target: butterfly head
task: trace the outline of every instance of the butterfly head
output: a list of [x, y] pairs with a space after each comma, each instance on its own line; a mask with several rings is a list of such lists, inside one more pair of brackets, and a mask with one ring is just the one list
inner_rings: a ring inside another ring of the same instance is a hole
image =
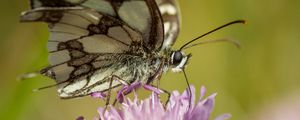
[[178, 72], [183, 71], [188, 61], [191, 56], [191, 54], [185, 55], [182, 51], [189, 48], [202, 44], [207, 43], [219, 42], [223, 42], [223, 41], [232, 43], [238, 46], [239, 48], [239, 44], [237, 42], [225, 39], [221, 39], [208, 41], [204, 41], [192, 44], [192, 43], [205, 36], [218, 30], [234, 24], [239, 23], [245, 23], [245, 20], [235, 20], [237, 21], [233, 21], [221, 26], [206, 33], [190, 41], [183, 45], [182, 45], [180, 49], [175, 51], [172, 51], [170, 55], [170, 63], [172, 67], [172, 71], [174, 72]]
[[188, 62], [188, 61], [191, 56], [191, 54], [185, 55], [184, 52], [183, 52], [179, 50], [175, 51], [174, 50], [171, 54], [170, 59], [170, 63], [172, 67], [172, 71], [175, 72], [179, 72], [183, 70]]

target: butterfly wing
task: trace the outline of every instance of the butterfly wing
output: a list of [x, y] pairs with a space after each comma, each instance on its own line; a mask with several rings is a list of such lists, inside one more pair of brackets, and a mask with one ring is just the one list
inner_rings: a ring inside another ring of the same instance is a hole
[[[65, 98], [69, 98], [87, 95], [93, 92], [100, 91], [106, 91], [109, 87], [109, 82], [111, 75], [119, 75], [129, 81], [134, 79], [136, 76], [126, 69], [122, 69], [122, 66], [115, 64], [120, 62], [120, 56], [124, 56], [125, 53], [130, 53], [133, 45], [139, 45], [138, 48], [145, 48], [149, 50], [159, 50], [163, 41], [163, 34], [162, 21], [156, 5], [152, 0], [133, 0], [135, 1], [126, 0], [119, 2], [104, 0], [87, 0], [83, 1], [69, 0], [33, 0], [31, 3], [32, 10], [22, 13], [21, 21], [27, 22], [34, 21], [32, 22], [40, 21], [48, 23], [49, 27], [50, 35], [48, 42], [49, 60], [50, 67], [45, 68], [41, 72], [46, 75], [53, 78], [59, 84], [58, 89], [60, 97]], [[117, 82], [113, 82], [113, 88], [121, 84]]]
[[111, 16], [120, 20], [127, 24], [134, 29], [140, 32], [143, 38], [143, 46], [149, 50], [160, 50], [164, 39], [163, 28], [163, 22], [161, 17], [160, 12], [155, 1], [151, 0], [31, 0], [31, 5], [33, 9], [43, 7], [60, 7], [58, 8], [80, 6], [80, 7], [92, 9], [103, 14]]
[[180, 16], [180, 11], [176, 1], [174, 0], [156, 0], [157, 3], [159, 7], [159, 9], [163, 19], [164, 29], [164, 41], [162, 46], [162, 50], [165, 49], [169, 49], [175, 42], [179, 33], [181, 23]]

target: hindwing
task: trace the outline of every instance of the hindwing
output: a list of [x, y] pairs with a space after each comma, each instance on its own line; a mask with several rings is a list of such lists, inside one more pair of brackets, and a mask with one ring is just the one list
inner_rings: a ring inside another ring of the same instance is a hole
[[156, 0], [157, 4], [158, 4], [161, 15], [163, 19], [164, 29], [164, 41], [162, 46], [162, 50], [166, 49], [170, 49], [170, 48], [175, 42], [179, 33], [181, 23], [180, 16], [180, 11], [177, 2], [174, 0]]

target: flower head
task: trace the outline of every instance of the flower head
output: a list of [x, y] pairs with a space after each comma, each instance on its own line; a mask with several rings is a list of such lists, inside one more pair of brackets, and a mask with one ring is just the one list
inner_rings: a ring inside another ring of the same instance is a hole
[[[95, 118], [95, 120], [99, 119], [104, 120], [208, 120], [210, 116], [214, 106], [215, 99], [216, 93], [211, 95], [204, 99], [203, 97], [206, 92], [205, 86], [200, 89], [200, 97], [195, 105], [195, 88], [191, 85], [191, 95], [186, 89], [182, 95], [177, 91], [173, 91], [170, 97], [170, 101], [168, 103], [166, 107], [164, 107], [159, 98], [158, 95], [153, 92], [150, 97], [144, 100], [139, 100], [136, 94], [134, 100], [128, 99], [130, 98], [125, 99], [120, 108], [116, 108], [109, 106], [110, 109], [104, 112], [105, 109], [102, 107], [98, 108], [99, 118]], [[223, 114], [214, 120], [223, 120], [228, 118], [231, 116], [228, 114]], [[189, 99], [192, 98], [192, 102], [189, 107]]]

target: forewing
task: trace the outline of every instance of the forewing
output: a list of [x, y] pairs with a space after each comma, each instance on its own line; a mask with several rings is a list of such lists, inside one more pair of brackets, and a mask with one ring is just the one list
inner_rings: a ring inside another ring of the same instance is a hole
[[132, 28], [139, 32], [143, 38], [143, 46], [149, 50], [160, 50], [163, 43], [164, 38], [163, 23], [157, 4], [152, 0], [31, 0], [32, 9], [42, 7], [61, 7], [59, 8], [68, 7], [72, 7], [79, 6], [85, 8], [92, 9], [105, 15], [111, 16], [122, 21]]
[[[130, 45], [133, 43], [138, 43], [142, 41], [142, 37], [140, 33], [118, 19], [112, 17], [93, 10], [80, 7], [51, 8], [41, 7], [30, 11], [24, 12], [21, 18], [22, 21], [27, 22], [33, 22], [40, 21], [48, 23], [49, 27], [50, 35], [48, 42], [49, 60], [50, 67], [45, 68], [40, 72], [54, 79], [59, 85], [58, 90], [61, 97], [66, 98], [86, 95], [91, 93], [86, 87], [94, 91], [98, 90], [100, 91], [108, 89], [107, 81], [111, 76], [115, 68], [110, 68], [117, 60], [118, 56], [124, 54], [130, 50]], [[120, 85], [120, 83], [114, 83], [112, 87]], [[97, 86], [93, 85], [97, 82]], [[94, 81], [94, 84], [89, 81]], [[79, 92], [84, 89], [84, 92]]]
[[156, 0], [157, 3], [163, 19], [164, 29], [164, 41], [162, 47], [162, 49], [169, 49], [175, 42], [179, 33], [181, 22], [180, 15], [180, 11], [177, 2], [174, 0]]

